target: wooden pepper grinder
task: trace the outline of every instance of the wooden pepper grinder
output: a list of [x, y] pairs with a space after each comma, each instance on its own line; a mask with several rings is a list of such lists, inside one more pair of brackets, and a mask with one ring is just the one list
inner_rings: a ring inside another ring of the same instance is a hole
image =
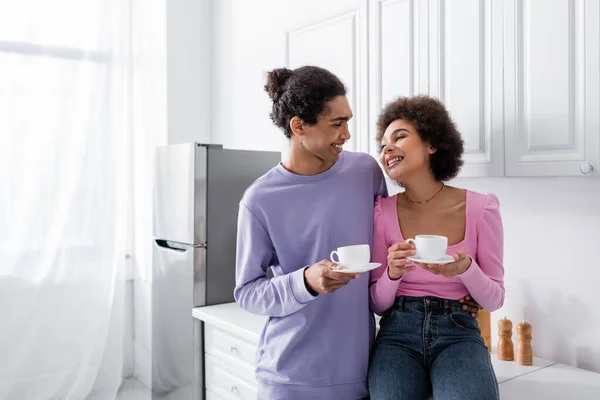
[[499, 320], [497, 324], [498, 326], [498, 334], [499, 338], [498, 345], [498, 359], [505, 361], [514, 361], [514, 346], [512, 340], [512, 328], [513, 326], [511, 321], [504, 317], [504, 319]]
[[481, 335], [488, 350], [489, 353], [492, 349], [491, 334], [491, 313], [483, 309], [479, 311], [479, 315], [477, 319], [478, 325], [481, 331]]
[[533, 362], [533, 358], [531, 342], [532, 338], [532, 326], [524, 320], [519, 324], [517, 326], [518, 341], [517, 358], [516, 362], [520, 365], [530, 366]]

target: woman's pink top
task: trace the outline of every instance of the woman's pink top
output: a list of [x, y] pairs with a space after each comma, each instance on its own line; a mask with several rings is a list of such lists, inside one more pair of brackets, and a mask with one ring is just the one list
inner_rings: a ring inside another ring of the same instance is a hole
[[388, 248], [395, 243], [405, 242], [398, 220], [397, 205], [397, 195], [386, 198], [378, 197], [375, 202], [374, 221], [374, 233], [372, 261], [383, 264], [370, 273], [370, 306], [374, 312], [381, 315], [392, 306], [397, 296], [432, 296], [448, 299], [457, 300], [469, 294], [484, 308], [491, 312], [500, 308], [503, 304], [505, 293], [503, 281], [504, 272], [503, 263], [503, 230], [497, 197], [493, 194], [484, 195], [467, 190], [466, 195], [466, 229], [464, 239], [459, 243], [448, 247], [447, 254], [452, 255], [459, 251], [465, 251], [472, 259], [470, 267], [462, 274], [449, 278], [431, 273], [419, 267], [412, 271], [405, 273], [399, 280], [390, 280], [387, 271]]

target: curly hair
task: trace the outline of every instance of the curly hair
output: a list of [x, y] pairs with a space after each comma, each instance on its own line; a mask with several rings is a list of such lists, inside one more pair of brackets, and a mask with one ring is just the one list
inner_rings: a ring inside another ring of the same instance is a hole
[[282, 129], [287, 138], [291, 138], [292, 133], [289, 122], [295, 115], [311, 126], [316, 124], [319, 116], [327, 112], [326, 104], [337, 96], [346, 95], [346, 88], [337, 76], [325, 69], [313, 66], [305, 66], [292, 70], [285, 68], [275, 69], [267, 73], [267, 82], [264, 88], [273, 102], [270, 117], [274, 124]]
[[436, 180], [445, 181], [455, 178], [463, 164], [462, 155], [464, 148], [464, 143], [459, 132], [442, 102], [432, 97], [422, 95], [413, 97], [400, 97], [386, 106], [378, 118], [377, 125], [376, 143], [378, 147], [386, 130], [391, 123], [400, 119], [410, 122], [415, 128], [419, 137], [437, 150], [430, 158], [430, 168]]

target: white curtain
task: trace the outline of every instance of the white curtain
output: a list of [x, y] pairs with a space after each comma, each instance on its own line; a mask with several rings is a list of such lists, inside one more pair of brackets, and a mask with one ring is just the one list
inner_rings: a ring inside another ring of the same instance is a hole
[[[156, 141], [163, 133], [165, 108], [161, 81], [151, 79], [164, 73], [160, 67], [151, 67], [157, 60], [143, 34], [151, 31], [149, 21], [161, 12], [130, 0], [0, 0], [0, 399], [16, 400], [75, 399], [114, 399], [122, 382], [124, 351], [124, 283], [137, 271], [149, 268], [150, 209], [151, 155]], [[133, 267], [141, 260], [145, 267]]]

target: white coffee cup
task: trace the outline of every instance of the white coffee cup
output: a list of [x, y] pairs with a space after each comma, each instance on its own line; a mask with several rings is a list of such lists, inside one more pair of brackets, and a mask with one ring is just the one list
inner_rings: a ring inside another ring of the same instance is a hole
[[[337, 250], [331, 251], [330, 260], [338, 264], [343, 268], [359, 268], [368, 264], [370, 260], [370, 248], [368, 244], [361, 245], [357, 245], [338, 247]], [[333, 257], [336, 256], [337, 260]]]
[[418, 235], [413, 239], [407, 239], [406, 242], [415, 244], [418, 259], [435, 261], [440, 259], [446, 255], [448, 239], [444, 236], [432, 235]]

